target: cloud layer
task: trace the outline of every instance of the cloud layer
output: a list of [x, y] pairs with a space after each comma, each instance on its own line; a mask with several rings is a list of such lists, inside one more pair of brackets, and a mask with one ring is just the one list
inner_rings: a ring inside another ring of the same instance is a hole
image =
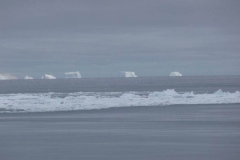
[[240, 65], [239, 61], [240, 57], [240, 21], [239, 17], [240, 13], [240, 2], [235, 0], [208, 0], [197, 1], [185, 0], [181, 1], [175, 0], [127, 0], [119, 1], [115, 0], [91, 1], [87, 0], [49, 1], [45, 0], [39, 1], [33, 1], [27, 0], [21, 1], [2, 0], [0, 6], [0, 73], [14, 73], [20, 76], [27, 74], [39, 77], [45, 73], [50, 73], [60, 77], [67, 71], [72, 71], [79, 70], [84, 77], [115, 76], [119, 70], [132, 70], [141, 76], [156, 76], [167, 75], [172, 71], [178, 70], [185, 75], [211, 75], [240, 74]]

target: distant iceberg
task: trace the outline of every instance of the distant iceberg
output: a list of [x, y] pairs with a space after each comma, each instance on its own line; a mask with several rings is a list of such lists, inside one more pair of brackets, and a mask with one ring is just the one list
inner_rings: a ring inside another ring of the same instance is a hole
[[4, 80], [15, 79], [19, 79], [17, 77], [10, 74], [0, 74], [0, 80]]
[[125, 78], [132, 77], [136, 77], [138, 76], [134, 73], [136, 72], [128, 71], [120, 71], [119, 74], [120, 77], [127, 77]]
[[26, 75], [24, 78], [25, 79], [32, 79], [34, 78]]
[[43, 79], [55, 79], [57, 78], [52, 75], [45, 74], [45, 75], [40, 78]]
[[81, 78], [81, 75], [79, 71], [75, 71], [77, 72], [66, 72], [65, 74], [65, 78]]
[[182, 76], [182, 74], [178, 72], [172, 72], [171, 71], [170, 76]]

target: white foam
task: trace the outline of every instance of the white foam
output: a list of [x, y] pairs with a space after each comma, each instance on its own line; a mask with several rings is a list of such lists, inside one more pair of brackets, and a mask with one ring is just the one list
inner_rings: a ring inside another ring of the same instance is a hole
[[57, 78], [52, 75], [46, 74], [40, 78], [43, 79], [55, 79]]
[[124, 77], [127, 78], [132, 77], [136, 77], [138, 76], [134, 73], [136, 72], [128, 71], [120, 71], [119, 74], [120, 77]]
[[218, 91], [212, 94], [194, 94], [193, 92], [179, 93], [171, 89], [160, 92], [96, 92], [90, 92], [64, 93], [48, 93], [26, 94], [0, 94], [0, 112], [37, 112], [58, 111], [81, 110], [101, 109], [105, 108], [118, 107], [141, 106], [159, 106], [181, 104], [223, 104], [240, 103], [240, 92], [238, 91], [233, 93]]
[[81, 75], [79, 71], [75, 71], [77, 72], [66, 72], [65, 74], [65, 78], [81, 78]]
[[179, 72], [172, 72], [171, 71], [170, 76], [181, 76], [183, 75]]

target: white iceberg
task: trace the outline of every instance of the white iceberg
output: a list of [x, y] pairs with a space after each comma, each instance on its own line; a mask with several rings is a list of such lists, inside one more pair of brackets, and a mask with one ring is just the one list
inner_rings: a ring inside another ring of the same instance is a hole
[[128, 71], [120, 71], [119, 74], [120, 77], [127, 77], [125, 78], [132, 77], [136, 77], [138, 76], [134, 73], [136, 72]]
[[171, 71], [170, 76], [182, 76], [182, 74], [178, 72], [172, 72]]
[[17, 77], [10, 74], [0, 74], [0, 80], [4, 80], [15, 79], [19, 79]]
[[26, 75], [24, 78], [25, 79], [32, 79], [34, 78]]
[[81, 78], [81, 75], [79, 71], [75, 71], [77, 72], [66, 72], [65, 74], [65, 78]]
[[57, 78], [52, 75], [45, 74], [45, 75], [40, 78], [43, 79], [55, 79]]

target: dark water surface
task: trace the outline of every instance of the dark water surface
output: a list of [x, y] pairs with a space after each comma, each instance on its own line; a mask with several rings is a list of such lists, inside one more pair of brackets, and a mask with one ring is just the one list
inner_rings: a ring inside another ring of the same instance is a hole
[[85, 111], [67, 112], [31, 113], [13, 114], [0, 114], [0, 160], [81, 160], [85, 159], [92, 160], [157, 160], [161, 159], [166, 160], [240, 160], [240, 108], [239, 104], [230, 104], [228, 105], [181, 105], [167, 106], [145, 107], [132, 107]]
[[104, 92], [127, 91], [162, 91], [168, 89], [174, 89], [178, 92], [186, 92], [193, 91], [197, 93], [212, 93], [220, 89], [224, 91], [228, 91], [233, 92], [239, 90], [240, 92], [240, 76], [193, 76], [189, 77], [183, 76], [185, 77], [149, 77], [127, 78], [93, 78], [71, 79], [66, 79], [44, 80], [39, 79], [31, 80], [14, 80], [0, 81], [0, 94], [13, 93], [35, 93], [58, 92]]

